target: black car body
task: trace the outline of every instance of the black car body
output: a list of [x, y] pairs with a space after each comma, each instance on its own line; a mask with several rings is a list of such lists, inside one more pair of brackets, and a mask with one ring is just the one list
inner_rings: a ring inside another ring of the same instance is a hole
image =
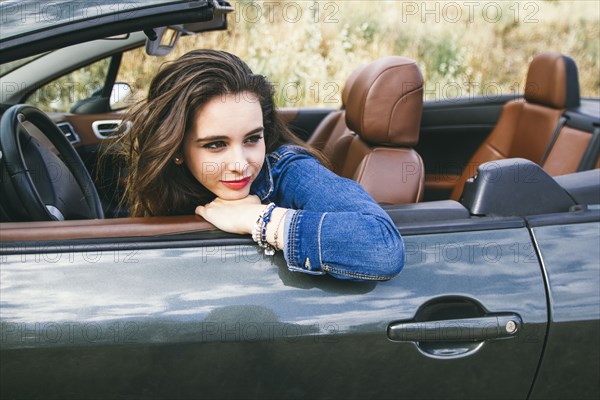
[[[6, 210], [0, 238], [0, 393], [2, 398], [549, 398], [598, 398], [600, 391], [600, 184], [598, 170], [584, 171], [554, 179], [529, 160], [515, 159], [496, 164], [506, 179], [485, 179], [484, 168], [466, 190], [478, 194], [469, 201], [441, 200], [385, 207], [405, 239], [406, 266], [399, 276], [386, 282], [345, 282], [326, 276], [309, 276], [288, 271], [282, 256], [264, 257], [251, 238], [220, 232], [198, 217], [117, 218], [62, 221], [18, 221]], [[75, 19], [28, 34], [22, 33], [0, 40], [3, 63], [40, 55], [3, 76], [3, 112], [48, 80], [100, 57], [114, 56], [145, 43], [149, 29], [180, 23], [195, 31], [226, 28], [226, 2], [188, 0], [132, 8], [110, 9], [112, 2], [102, 2], [109, 12], [80, 22]], [[440, 161], [462, 165], [493, 128], [505, 102], [514, 97], [425, 102], [418, 149], [427, 166]], [[109, 131], [123, 118], [119, 111], [96, 112], [51, 114], [53, 121], [64, 127], [79, 155], [92, 171], [102, 138], [92, 136], [92, 122]], [[127, 33], [127, 40], [97, 42], [98, 53], [78, 60], [66, 59], [55, 74], [31, 77], [27, 91], [13, 90], [14, 77], [40, 70], [41, 60], [59, 56], [65, 48], [85, 50], [87, 41]], [[331, 109], [283, 110], [297, 132], [311, 132]], [[594, 126], [598, 126], [600, 99], [583, 99], [580, 110], [570, 110]], [[3, 180], [11, 179], [3, 168]], [[529, 174], [514, 175], [515, 169]]]

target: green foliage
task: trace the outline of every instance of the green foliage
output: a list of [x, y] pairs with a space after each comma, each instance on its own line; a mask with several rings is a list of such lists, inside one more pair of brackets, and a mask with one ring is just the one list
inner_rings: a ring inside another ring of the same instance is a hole
[[[461, 2], [444, 1], [426, 2], [382, 1], [293, 1], [257, 2], [243, 0], [232, 2], [236, 12], [228, 17], [230, 29], [225, 32], [210, 32], [182, 38], [175, 52], [163, 58], [147, 56], [141, 48], [125, 55], [117, 81], [127, 82], [136, 90], [139, 98], [144, 97], [151, 79], [163, 62], [174, 59], [195, 48], [216, 48], [235, 53], [247, 62], [255, 72], [268, 76], [276, 87], [277, 106], [315, 106], [336, 107], [340, 106], [340, 94], [347, 76], [360, 65], [388, 55], [402, 55], [416, 60], [420, 66], [426, 83], [425, 99], [522, 92], [528, 65], [533, 56], [543, 51], [557, 51], [572, 57], [579, 66], [581, 91], [584, 96], [600, 96], [600, 74], [598, 69], [600, 53], [600, 3], [595, 1]], [[448, 86], [461, 89], [448, 92]], [[92, 76], [86, 76], [91, 81], [100, 80]], [[467, 4], [477, 4], [471, 10]], [[408, 6], [420, 8], [416, 11]]]
[[98, 90], [104, 87], [106, 77], [111, 58], [106, 58], [68, 74], [36, 90], [27, 100], [27, 102], [36, 106], [41, 109], [49, 111], [68, 112], [77, 101], [91, 97]]

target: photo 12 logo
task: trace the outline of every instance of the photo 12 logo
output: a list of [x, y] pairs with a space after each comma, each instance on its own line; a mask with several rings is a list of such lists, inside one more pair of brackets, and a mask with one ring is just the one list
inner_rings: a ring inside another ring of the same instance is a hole
[[132, 4], [127, 2], [114, 2], [106, 5], [106, 2], [86, 1], [62, 2], [64, 1], [49, 1], [25, 2], [18, 0], [8, 0], [0, 3], [0, 20], [2, 24], [11, 23], [11, 25], [28, 24], [52, 25], [50, 24], [69, 22], [102, 16], [113, 15], [115, 19], [124, 19], [132, 17], [136, 7]]
[[401, 19], [404, 24], [412, 20], [424, 23], [428, 22], [463, 23], [472, 23], [480, 19], [488, 23], [496, 23], [505, 18], [512, 18], [515, 23], [535, 23], [539, 22], [536, 16], [540, 9], [540, 5], [538, 1], [519, 2], [518, 1], [508, 2], [486, 1], [464, 1], [460, 2], [452, 1], [403, 1], [401, 7]]
[[330, 1], [326, 2], [310, 1], [255, 1], [243, 2], [241, 1], [233, 3], [234, 9], [234, 18], [236, 23], [243, 21], [250, 23], [268, 22], [272, 23], [277, 20], [283, 20], [289, 23], [296, 23], [308, 17], [313, 23], [339, 23], [337, 16], [340, 8], [338, 2]]
[[200, 326], [199, 336], [203, 342], [226, 342], [230, 341], [237, 342], [272, 342], [276, 340], [282, 340], [288, 343], [293, 343], [302, 340], [309, 340], [315, 343], [335, 343], [339, 341], [337, 336], [341, 330], [338, 324], [333, 322], [315, 323], [305, 325], [301, 324], [292, 324], [273, 321], [268, 322], [252, 322], [248, 323], [234, 322], [229, 323], [219, 322], [202, 322]]
[[112, 344], [138, 343], [139, 325], [132, 321], [124, 322], [117, 321], [109, 324], [102, 324], [95, 322], [87, 322], [83, 323], [75, 322], [39, 322], [31, 323], [1, 322], [0, 327], [0, 342], [4, 348], [19, 347], [25, 345], [33, 345], [42, 346], [46, 345], [89, 344], [99, 343]]
[[100, 246], [96, 244], [74, 245], [67, 245], [61, 246], [49, 245], [43, 242], [30, 242], [17, 245], [0, 245], [0, 263], [5, 264], [84, 264], [94, 264], [102, 262], [121, 264], [136, 264], [140, 262], [139, 251], [134, 245], [126, 248], [119, 245], [112, 249], [104, 249]]

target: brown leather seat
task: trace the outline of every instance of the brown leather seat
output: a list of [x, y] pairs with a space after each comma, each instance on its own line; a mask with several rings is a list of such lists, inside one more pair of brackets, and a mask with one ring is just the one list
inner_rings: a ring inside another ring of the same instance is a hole
[[352, 86], [347, 94], [345, 121], [352, 134], [340, 137], [336, 142], [331, 160], [334, 171], [339, 175], [359, 182], [378, 203], [394, 204], [413, 203], [422, 199], [424, 182], [424, 168], [421, 156], [412, 148], [418, 143], [423, 101], [423, 81], [421, 73], [416, 63], [410, 59], [398, 56], [390, 56], [376, 60], [360, 69]]
[[564, 109], [579, 106], [579, 89], [576, 65], [572, 59], [555, 52], [548, 52], [537, 55], [531, 62], [527, 76], [524, 98], [509, 102], [505, 105], [496, 126], [465, 167], [451, 194], [451, 199], [458, 200], [462, 192], [465, 181], [475, 175], [478, 166], [485, 162], [509, 158], [524, 158], [543, 165], [549, 149], [554, 132], [559, 127], [559, 122]]
[[588, 145], [591, 138], [591, 134], [570, 127], [564, 126], [561, 130], [554, 145], [551, 150], [547, 158], [542, 165], [543, 169], [552, 176], [562, 175], [577, 172], [577, 168], [580, 160]]
[[317, 127], [307, 142], [311, 146], [321, 151], [329, 161], [333, 157], [334, 145], [338, 139], [345, 135], [350, 135], [351, 133], [346, 124], [345, 117], [345, 109], [347, 102], [348, 95], [359, 73], [364, 67], [364, 65], [354, 70], [347, 79], [342, 94], [342, 106], [340, 110], [332, 112], [325, 117]]

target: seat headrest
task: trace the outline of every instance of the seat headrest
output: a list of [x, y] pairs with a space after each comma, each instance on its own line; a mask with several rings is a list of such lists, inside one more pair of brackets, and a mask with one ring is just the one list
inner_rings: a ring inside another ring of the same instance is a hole
[[349, 94], [352, 87], [356, 81], [357, 78], [360, 73], [366, 66], [366, 64], [364, 64], [354, 70], [349, 76], [346, 81], [344, 88], [342, 92], [342, 107], [344, 107], [344, 109], [347, 103]]
[[365, 141], [373, 144], [403, 146], [410, 147], [416, 145], [418, 141], [423, 102], [423, 79], [420, 71], [415, 61], [405, 57], [397, 56], [387, 56], [379, 59], [361, 68], [347, 96], [346, 103], [346, 123], [350, 130], [354, 131]]
[[545, 52], [534, 57], [529, 67], [525, 89], [525, 99], [529, 102], [547, 106], [558, 109], [578, 107], [580, 103], [578, 73], [576, 64], [572, 59], [557, 52]]

